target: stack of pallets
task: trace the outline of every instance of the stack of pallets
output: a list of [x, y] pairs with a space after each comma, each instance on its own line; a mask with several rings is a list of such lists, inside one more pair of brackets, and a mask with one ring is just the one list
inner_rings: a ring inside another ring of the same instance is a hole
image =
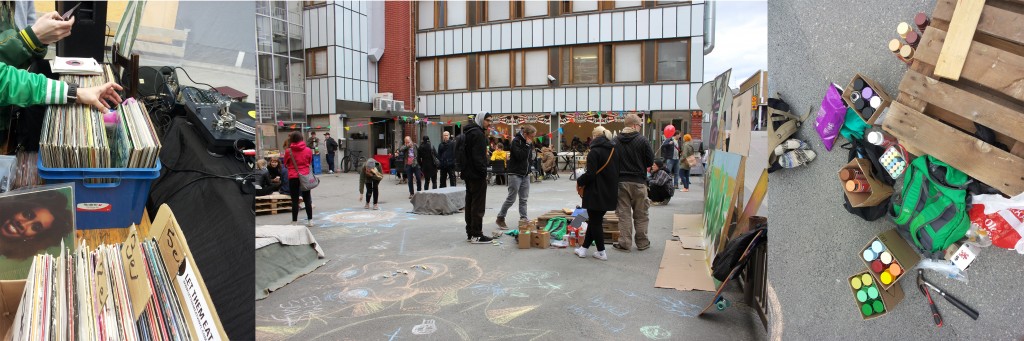
[[283, 212], [287, 212], [291, 211], [291, 199], [289, 196], [277, 193], [256, 197], [256, 214], [277, 214]]

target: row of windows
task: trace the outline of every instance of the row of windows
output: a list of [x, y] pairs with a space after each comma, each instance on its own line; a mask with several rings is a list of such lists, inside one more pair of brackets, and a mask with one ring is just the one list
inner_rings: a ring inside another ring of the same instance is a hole
[[[551, 15], [548, 1], [526, 1], [522, 0], [502, 1], [475, 1], [477, 22], [497, 22], [527, 18], [544, 17]], [[418, 1], [418, 30], [424, 30], [449, 27], [463, 26], [468, 24], [470, 11], [468, 1], [460, 0], [450, 1]], [[557, 1], [561, 13], [566, 14], [643, 7], [645, 1], [612, 1], [574, 0], [572, 1]], [[681, 3], [686, 1], [656, 1], [655, 5]]]
[[[689, 62], [690, 48], [688, 39], [658, 41], [654, 42], [654, 58], [647, 58], [643, 43], [618, 43], [583, 45], [550, 49], [536, 49], [422, 59], [418, 63], [418, 89], [423, 92], [465, 90], [470, 89], [471, 71], [475, 71], [477, 89], [541, 86], [548, 84], [548, 75], [555, 75], [548, 53], [556, 53], [560, 72], [559, 83], [565, 85], [603, 84], [641, 82], [646, 67], [654, 67], [654, 81], [689, 81]], [[475, 68], [471, 68], [470, 58], [475, 58]], [[647, 66], [651, 61], [655, 65]]]

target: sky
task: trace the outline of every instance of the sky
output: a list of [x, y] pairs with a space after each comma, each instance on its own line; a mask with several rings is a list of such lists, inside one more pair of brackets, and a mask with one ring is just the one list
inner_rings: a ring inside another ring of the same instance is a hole
[[758, 70], [767, 70], [767, 2], [761, 1], [718, 1], [717, 6], [716, 32], [715, 47], [711, 54], [705, 56], [704, 75], [705, 83], [730, 68], [733, 69], [730, 80], [730, 87], [738, 88], [739, 83], [746, 79]]

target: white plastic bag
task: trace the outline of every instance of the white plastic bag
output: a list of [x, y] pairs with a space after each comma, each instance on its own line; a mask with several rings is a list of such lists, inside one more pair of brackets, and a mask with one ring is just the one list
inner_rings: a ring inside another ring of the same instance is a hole
[[1016, 250], [1019, 254], [1024, 254], [1024, 214], [1024, 192], [1018, 195], [1008, 199], [998, 195], [977, 195], [972, 197], [972, 206], [969, 212], [971, 223], [981, 229], [985, 230], [993, 245], [1003, 248]]

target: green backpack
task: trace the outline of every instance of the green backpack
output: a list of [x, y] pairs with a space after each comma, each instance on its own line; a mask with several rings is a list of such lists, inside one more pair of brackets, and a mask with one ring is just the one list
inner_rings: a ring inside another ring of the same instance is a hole
[[905, 174], [902, 197], [893, 197], [894, 222], [899, 226], [899, 230], [905, 237], [909, 234], [909, 239], [921, 250], [929, 254], [941, 253], [951, 244], [964, 237], [970, 226], [967, 208], [967, 185], [972, 181], [966, 174], [931, 156], [925, 155], [913, 160]]
[[566, 232], [568, 221], [565, 217], [555, 217], [548, 220], [544, 230], [549, 232], [552, 238], [556, 240], [562, 240]]

